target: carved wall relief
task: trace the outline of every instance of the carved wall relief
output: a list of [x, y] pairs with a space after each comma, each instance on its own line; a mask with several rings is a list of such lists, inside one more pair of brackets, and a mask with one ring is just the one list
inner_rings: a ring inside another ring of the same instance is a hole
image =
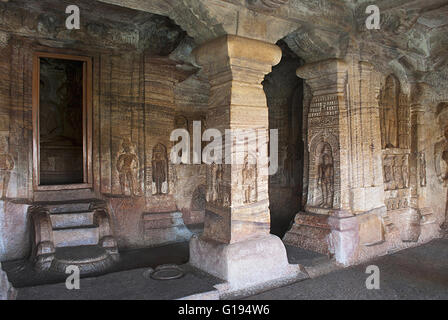
[[382, 151], [384, 152], [383, 159], [383, 167], [386, 201], [386, 206], [388, 210], [397, 210], [399, 209], [408, 208], [410, 204], [409, 171], [409, 150], [393, 149], [389, 149]]
[[248, 157], [250, 156], [246, 156], [242, 173], [243, 181], [242, 185], [244, 190], [244, 203], [247, 204], [253, 203], [257, 201], [257, 164]]
[[383, 149], [396, 148], [407, 149], [409, 148], [410, 134], [410, 108], [408, 96], [402, 93], [400, 83], [394, 75], [389, 75], [386, 80], [380, 96], [382, 144]]
[[132, 196], [138, 196], [141, 192], [137, 177], [137, 173], [139, 169], [139, 161], [132, 144], [129, 139], [124, 139], [122, 143], [122, 152], [119, 156], [117, 160], [117, 170], [119, 174], [119, 180], [122, 194], [125, 195], [127, 194], [126, 188], [129, 187], [129, 194]]
[[168, 180], [169, 176], [167, 152], [166, 148], [163, 144], [159, 143], [153, 148], [152, 161], [152, 174], [153, 194], [156, 195], [168, 194], [169, 192]]
[[335, 156], [333, 152], [334, 148], [331, 143], [331, 139], [322, 141], [315, 146], [310, 152], [310, 174], [309, 178], [310, 184], [309, 190], [308, 205], [307, 207], [309, 211], [313, 211], [311, 207], [327, 209], [337, 208], [339, 205], [339, 198], [337, 194], [340, 188], [338, 181], [336, 167], [337, 169], [339, 161]]
[[15, 164], [12, 155], [8, 151], [8, 138], [3, 135], [0, 139], [0, 182], [2, 186], [2, 191], [1, 195], [2, 199], [6, 199], [10, 180], [11, 172], [14, 168]]
[[385, 195], [385, 203], [388, 211], [409, 208], [410, 204], [410, 137], [410, 106], [408, 98], [401, 90], [401, 86], [399, 80], [393, 75], [389, 75], [386, 79], [380, 97], [380, 107], [383, 156], [383, 172]]
[[419, 174], [419, 182], [421, 187], [425, 187], [427, 185], [426, 170], [426, 157], [425, 152], [421, 151], [423, 152], [419, 152], [418, 158]]
[[398, 81], [395, 76], [391, 75], [386, 78], [385, 86], [382, 91], [381, 96], [382, 134], [383, 148], [393, 148], [398, 147], [398, 98], [400, 90]]
[[321, 192], [322, 198], [321, 202], [318, 206], [325, 208], [333, 208], [334, 188], [334, 171], [333, 158], [331, 148], [327, 143], [323, 147], [319, 162], [318, 169], [318, 185], [320, 185]]
[[226, 207], [230, 207], [230, 187], [224, 183], [225, 168], [223, 164], [212, 163], [212, 164], [208, 166], [207, 180], [208, 189], [206, 195], [206, 201], [210, 204], [214, 206]]
[[437, 143], [434, 148], [434, 155], [435, 171], [438, 178], [441, 183], [445, 183], [448, 178], [448, 125], [444, 131], [444, 138]]
[[340, 208], [341, 203], [340, 192], [340, 164], [338, 132], [339, 98], [337, 95], [326, 95], [312, 97], [308, 115], [308, 148], [309, 152], [308, 171], [308, 198], [306, 207], [307, 211], [324, 214], [328, 214], [328, 210]]
[[191, 204], [191, 210], [194, 211], [203, 211], [205, 210], [206, 198], [206, 187], [203, 185], [201, 185], [197, 187], [193, 193]]

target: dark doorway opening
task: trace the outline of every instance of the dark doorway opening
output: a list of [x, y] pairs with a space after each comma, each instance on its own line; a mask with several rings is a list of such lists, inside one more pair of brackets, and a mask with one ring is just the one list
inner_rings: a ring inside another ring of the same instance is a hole
[[303, 119], [303, 97], [304, 81], [296, 76], [296, 70], [304, 63], [288, 47], [282, 40], [277, 43], [281, 48], [283, 53], [281, 62], [273, 68], [272, 72], [266, 76], [263, 84], [267, 99], [269, 111], [269, 128], [278, 130], [278, 170], [276, 174], [269, 177], [269, 194], [271, 218], [271, 233], [281, 237], [286, 233], [295, 215], [301, 210], [303, 189], [304, 155], [304, 145], [302, 137]]
[[34, 138], [34, 161], [35, 185], [38, 189], [51, 190], [60, 186], [76, 188], [89, 186], [90, 179], [89, 175], [90, 171], [89, 160], [91, 156], [91, 123], [90, 110], [91, 62], [90, 58], [66, 55], [39, 53], [35, 55], [34, 70], [33, 104]]
[[40, 58], [40, 100], [39, 117], [40, 177], [40, 185], [55, 185], [83, 183], [84, 176], [83, 171], [83, 62], [49, 58]]

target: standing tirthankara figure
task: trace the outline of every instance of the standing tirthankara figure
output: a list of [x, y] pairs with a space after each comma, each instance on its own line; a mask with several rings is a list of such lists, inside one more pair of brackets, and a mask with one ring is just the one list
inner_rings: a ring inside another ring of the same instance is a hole
[[322, 195], [322, 200], [320, 206], [324, 208], [333, 208], [334, 188], [334, 172], [333, 159], [331, 153], [331, 149], [328, 145], [323, 151], [322, 158], [318, 168], [319, 175], [318, 182], [318, 186], [319, 184], [321, 189]]
[[383, 147], [387, 148], [391, 148], [398, 147], [398, 97], [397, 93], [398, 87], [396, 78], [394, 76], [390, 75], [386, 80], [385, 88], [381, 98], [382, 109], [383, 113]]
[[152, 165], [152, 171], [153, 183], [155, 187], [155, 190], [153, 190], [153, 194], [159, 195], [168, 193], [168, 163], [166, 149], [162, 144], [158, 144], [153, 148]]
[[139, 167], [139, 161], [137, 156], [133, 150], [131, 142], [127, 139], [125, 139], [122, 144], [123, 152], [118, 158], [117, 163], [117, 170], [119, 173], [119, 177], [122, 195], [126, 195], [126, 185], [128, 185], [130, 190], [130, 195], [135, 196], [139, 195], [140, 191], [137, 179], [137, 171]]
[[244, 200], [244, 204], [249, 204], [255, 201], [256, 195], [256, 163], [250, 163], [250, 159], [247, 155], [244, 162], [244, 166], [242, 174], [243, 176]]

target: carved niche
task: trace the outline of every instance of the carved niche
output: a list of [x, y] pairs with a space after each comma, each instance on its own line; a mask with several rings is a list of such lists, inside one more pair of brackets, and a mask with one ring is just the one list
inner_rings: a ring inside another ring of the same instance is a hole
[[122, 153], [118, 156], [117, 163], [117, 170], [119, 174], [119, 180], [122, 194], [126, 195], [127, 193], [126, 189], [129, 188], [129, 194], [132, 196], [137, 196], [141, 194], [140, 186], [138, 180], [137, 175], [139, 168], [139, 160], [135, 152], [132, 144], [129, 139], [124, 139], [122, 143]]
[[[340, 189], [339, 180], [337, 177], [337, 169], [339, 166], [339, 160], [337, 156], [338, 153], [333, 151], [337, 149], [337, 142], [335, 137], [331, 135], [325, 137], [323, 136], [315, 138], [318, 142], [311, 144], [309, 168], [309, 188], [307, 206], [307, 211], [316, 211], [311, 208], [320, 208], [326, 210], [336, 208], [339, 206], [339, 197], [337, 197], [338, 192]], [[326, 213], [320, 211], [317, 213]]]
[[386, 79], [380, 95], [380, 116], [383, 157], [383, 177], [386, 200], [385, 199], [387, 210], [396, 210], [408, 208], [410, 205], [410, 169], [409, 165], [410, 153], [410, 106], [408, 98], [402, 91], [399, 80], [393, 75], [389, 75]]
[[163, 144], [159, 143], [153, 148], [152, 159], [152, 185], [153, 195], [160, 195], [169, 193], [169, 182], [168, 184], [169, 175], [167, 151], [166, 147]]
[[386, 79], [380, 95], [380, 103], [382, 147], [384, 149], [396, 148], [405, 149], [409, 149], [410, 135], [410, 106], [408, 98], [402, 91], [399, 80], [393, 75], [389, 75]]
[[329, 214], [332, 209], [339, 209], [341, 206], [340, 191], [340, 174], [339, 133], [338, 124], [339, 110], [338, 112], [339, 98], [337, 95], [326, 95], [322, 96], [313, 96], [308, 113], [308, 188], [306, 211], [314, 213]]

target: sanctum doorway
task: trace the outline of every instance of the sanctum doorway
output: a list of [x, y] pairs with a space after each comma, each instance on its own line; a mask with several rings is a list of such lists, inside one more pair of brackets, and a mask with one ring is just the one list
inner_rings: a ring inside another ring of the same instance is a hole
[[44, 53], [36, 53], [34, 57], [33, 76], [33, 156], [34, 186], [36, 190], [74, 189], [91, 187], [91, 115], [91, 84], [92, 66], [91, 59], [87, 57]]

